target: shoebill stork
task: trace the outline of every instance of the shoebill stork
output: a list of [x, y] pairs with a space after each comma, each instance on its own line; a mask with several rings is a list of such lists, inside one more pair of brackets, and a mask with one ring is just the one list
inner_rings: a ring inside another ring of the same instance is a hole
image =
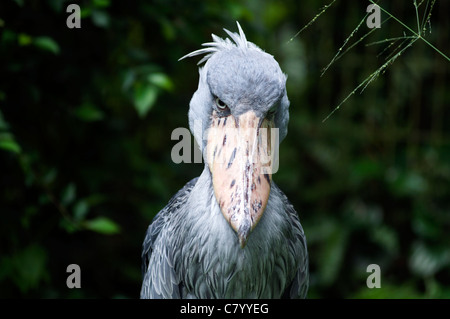
[[[278, 142], [287, 135], [289, 101], [286, 92], [286, 78], [275, 59], [247, 39], [238, 22], [239, 35], [224, 29], [230, 38], [222, 39], [212, 34], [213, 42], [204, 43], [204, 47], [179, 59], [205, 54], [199, 63], [207, 62], [199, 70], [200, 75], [198, 87], [190, 102], [189, 117], [190, 129], [201, 148], [205, 166], [201, 175], [187, 183], [154, 218], [147, 231], [143, 245], [142, 262], [144, 276], [140, 298], [304, 298], [307, 292], [309, 275], [306, 239], [297, 214], [285, 195], [272, 180], [271, 170], [264, 170], [262, 155], [272, 151], [270, 133], [278, 131]], [[262, 135], [263, 127], [268, 133]]]

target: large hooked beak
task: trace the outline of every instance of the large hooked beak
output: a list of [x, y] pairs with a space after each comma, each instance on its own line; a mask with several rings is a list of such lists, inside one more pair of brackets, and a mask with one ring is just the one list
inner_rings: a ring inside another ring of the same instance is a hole
[[249, 111], [235, 118], [232, 114], [226, 117], [219, 117], [214, 113], [212, 119], [211, 127], [208, 131], [207, 144], [207, 161], [212, 174], [213, 186], [216, 199], [224, 216], [239, 237], [240, 247], [244, 248], [250, 233], [254, 228], [264, 213], [268, 200], [271, 186], [273, 155], [272, 147], [274, 143], [272, 134], [273, 120], [258, 118], [253, 111]]

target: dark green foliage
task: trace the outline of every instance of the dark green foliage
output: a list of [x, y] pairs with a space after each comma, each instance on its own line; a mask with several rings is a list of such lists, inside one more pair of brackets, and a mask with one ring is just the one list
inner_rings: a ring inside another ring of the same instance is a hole
[[[248, 38], [274, 56], [288, 75], [288, 91], [291, 102], [289, 132], [280, 149], [280, 171], [273, 176], [299, 212], [308, 240], [311, 263], [310, 298], [332, 297], [355, 298], [450, 298], [450, 63], [424, 43], [417, 41], [360, 94], [352, 95], [326, 122], [321, 122], [352, 90], [386, 61], [395, 46], [383, 52], [387, 44], [365, 46], [370, 43], [404, 35], [408, 31], [391, 19], [333, 63], [321, 78], [321, 72], [364, 16], [368, 2], [338, 1], [297, 37], [288, 41], [329, 2], [305, 1], [131, 1], [77, 1], [82, 10], [81, 29], [66, 28], [68, 1], [6, 1], [0, 5], [0, 250], [0, 297], [77, 298], [137, 298], [140, 290], [140, 252], [145, 230], [152, 218], [183, 185], [202, 171], [202, 164], [174, 164], [170, 157], [172, 147], [171, 132], [178, 127], [187, 127], [188, 103], [197, 86], [197, 59], [177, 60], [209, 40], [211, 32], [224, 37], [223, 27], [235, 32], [238, 19]], [[431, 16], [431, 33], [425, 37], [443, 53], [450, 56], [448, 15], [450, 4], [446, 1], [436, 1]], [[378, 2], [410, 27], [417, 23], [413, 1]], [[66, 267], [73, 262], [81, 266], [81, 289], [68, 289]], [[368, 289], [366, 266], [379, 263], [382, 272], [380, 289]], [[363, 23], [353, 38], [358, 41], [368, 30]]]

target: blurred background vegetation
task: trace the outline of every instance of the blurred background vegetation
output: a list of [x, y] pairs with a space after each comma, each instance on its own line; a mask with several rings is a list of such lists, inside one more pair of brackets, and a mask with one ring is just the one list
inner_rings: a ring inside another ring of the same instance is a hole
[[[2, 0], [0, 11], [0, 298], [137, 298], [140, 290], [140, 251], [145, 231], [152, 218], [183, 185], [202, 171], [202, 164], [174, 164], [170, 159], [173, 129], [187, 126], [188, 103], [198, 84], [197, 59], [176, 60], [210, 40], [211, 33], [224, 37], [223, 27], [236, 32], [236, 19], [240, 22], [249, 39], [274, 56], [288, 75], [288, 92], [291, 102], [289, 132], [280, 149], [280, 170], [274, 177], [299, 212], [309, 245], [311, 277], [309, 298], [450, 298], [450, 62], [419, 40], [403, 54], [361, 94], [357, 93], [326, 121], [321, 122], [354, 88], [381, 65], [398, 44], [383, 51], [388, 44], [365, 46], [372, 42], [411, 34], [392, 18], [353, 48], [320, 77], [320, 73], [364, 16], [369, 1], [337, 1], [307, 29], [290, 41], [329, 1], [257, 1], [253, 0], [195, 1], [122, 1]], [[450, 1], [436, 1], [431, 19], [431, 32], [426, 38], [449, 56]], [[379, 4], [415, 30], [416, 21], [413, 0], [391, 1], [380, 0]], [[66, 8], [72, 2], [81, 6], [81, 29], [66, 28]], [[81, 289], [68, 289], [66, 267], [73, 262], [81, 266]], [[368, 289], [366, 266], [377, 263], [381, 268], [381, 289]], [[360, 39], [368, 30], [364, 22], [351, 41]]]

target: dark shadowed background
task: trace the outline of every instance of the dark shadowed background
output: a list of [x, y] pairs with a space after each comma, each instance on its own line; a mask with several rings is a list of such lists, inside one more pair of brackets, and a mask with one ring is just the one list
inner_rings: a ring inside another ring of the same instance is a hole
[[[450, 61], [420, 39], [405, 51], [361, 93], [357, 91], [327, 121], [321, 122], [348, 94], [407, 44], [407, 40], [372, 44], [379, 40], [414, 35], [392, 17], [366, 38], [360, 39], [370, 30], [364, 21], [345, 47], [362, 40], [334, 63], [321, 78], [321, 70], [330, 62], [344, 42], [364, 18], [369, 1], [337, 1], [310, 26], [291, 41], [292, 37], [331, 1], [147, 1], [119, 1], [1, 0], [0, 14], [0, 298], [138, 298], [141, 284], [140, 260], [141, 244], [147, 227], [153, 217], [184, 184], [202, 171], [202, 164], [173, 164], [170, 151], [177, 141], [171, 141], [171, 132], [178, 127], [187, 127], [188, 104], [198, 82], [197, 57], [177, 62], [180, 57], [211, 40], [211, 33], [224, 37], [223, 27], [235, 32], [238, 20], [249, 39], [274, 56], [288, 75], [287, 90], [291, 102], [289, 132], [280, 149], [280, 170], [272, 177], [289, 198], [299, 213], [308, 240], [311, 272], [309, 298], [450, 298]], [[417, 32], [417, 18], [422, 22], [426, 7], [435, 3], [425, 38], [445, 55], [450, 56], [450, 1], [421, 1], [417, 16], [413, 0], [391, 1], [380, 0], [379, 5]], [[68, 29], [66, 8], [71, 3], [78, 3], [81, 9], [81, 29]], [[66, 285], [68, 264], [78, 264], [81, 268], [81, 289], [69, 289]], [[369, 264], [379, 264], [381, 271], [381, 288], [369, 289], [366, 285]], [[382, 11], [382, 21], [390, 16]]]

